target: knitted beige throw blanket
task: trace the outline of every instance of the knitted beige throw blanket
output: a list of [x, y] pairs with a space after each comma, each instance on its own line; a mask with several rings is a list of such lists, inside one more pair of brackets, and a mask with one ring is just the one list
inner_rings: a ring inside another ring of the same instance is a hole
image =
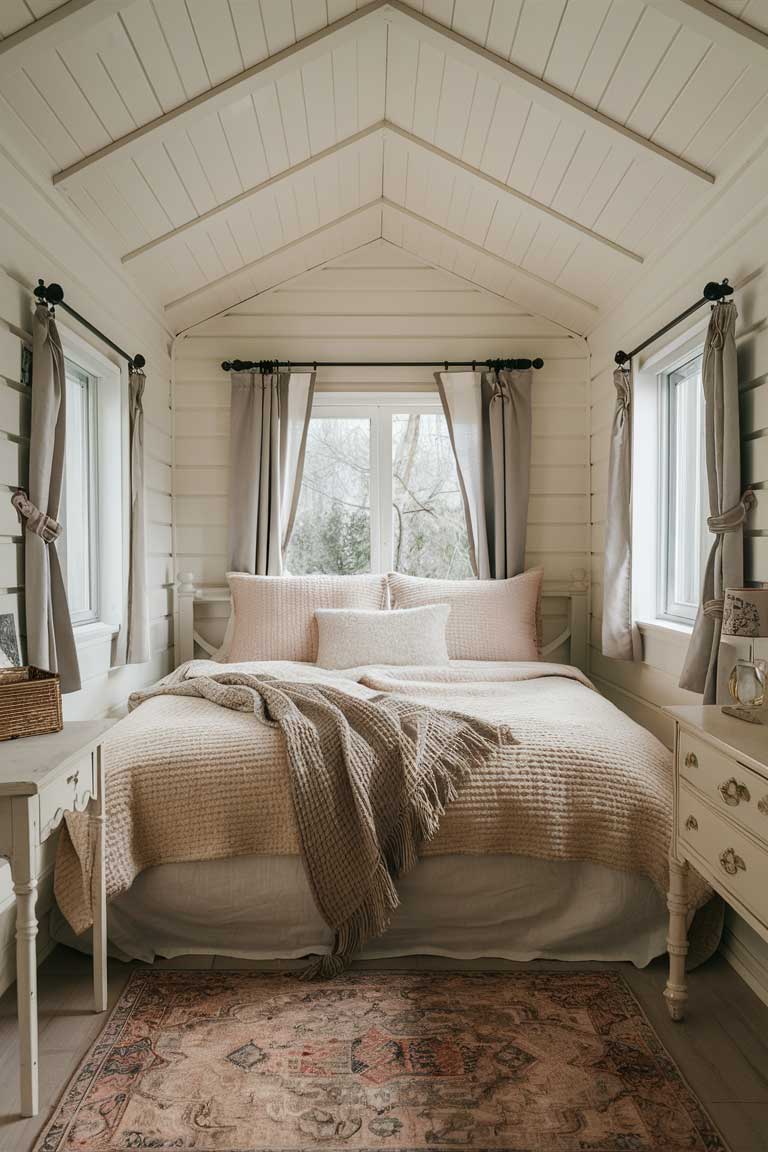
[[[515, 743], [510, 728], [395, 696], [359, 698], [325, 684], [299, 683], [235, 672], [178, 681], [174, 678], [130, 699], [132, 708], [156, 696], [200, 697], [228, 710], [254, 714], [261, 723], [279, 728], [285, 740], [291, 792], [303, 862], [317, 908], [335, 934], [333, 954], [319, 958], [305, 975], [329, 977], [341, 971], [368, 940], [384, 933], [399, 902], [394, 882], [416, 864], [421, 846], [437, 833], [442, 814], [474, 771], [502, 747]], [[78, 842], [78, 832], [69, 825], [72, 845], [86, 874], [92, 859], [88, 839]]]

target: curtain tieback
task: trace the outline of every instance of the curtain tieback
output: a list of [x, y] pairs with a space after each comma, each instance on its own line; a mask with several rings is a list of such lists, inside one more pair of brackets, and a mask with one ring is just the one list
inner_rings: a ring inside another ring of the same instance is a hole
[[63, 531], [62, 525], [56, 520], [40, 510], [31, 502], [25, 492], [19, 488], [12, 497], [11, 501], [21, 520], [26, 522], [27, 529], [42, 538], [44, 542], [51, 543], [58, 539]]
[[708, 600], [703, 603], [703, 612], [704, 616], [722, 620], [723, 616], [723, 610], [724, 600], [721, 598]]
[[707, 526], [711, 533], [722, 534], [736, 530], [745, 521], [747, 514], [757, 501], [752, 489], [746, 489], [738, 503], [719, 515], [707, 517]]

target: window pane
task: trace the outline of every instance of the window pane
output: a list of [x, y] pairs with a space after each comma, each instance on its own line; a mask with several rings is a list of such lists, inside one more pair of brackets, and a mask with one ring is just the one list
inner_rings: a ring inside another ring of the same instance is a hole
[[395, 570], [413, 575], [450, 578], [467, 578], [472, 575], [463, 502], [446, 421], [442, 414], [393, 415], [392, 421], [393, 517], [393, 566]]
[[70, 612], [74, 621], [85, 618], [94, 613], [91, 546], [92, 534], [92, 505], [89, 413], [90, 409], [90, 379], [85, 373], [67, 360], [66, 374], [67, 434], [66, 439], [63, 514], [67, 591]]
[[700, 596], [704, 557], [710, 537], [705, 525], [706, 511], [704, 465], [704, 405], [701, 375], [701, 357], [698, 356], [668, 376], [669, 429], [668, 502], [667, 575], [666, 609], [669, 614], [691, 619], [695, 616]]
[[371, 434], [369, 419], [346, 417], [313, 417], [308, 431], [304, 471], [296, 519], [286, 556], [286, 568], [293, 574], [319, 573], [350, 574], [371, 571], [370, 458]]

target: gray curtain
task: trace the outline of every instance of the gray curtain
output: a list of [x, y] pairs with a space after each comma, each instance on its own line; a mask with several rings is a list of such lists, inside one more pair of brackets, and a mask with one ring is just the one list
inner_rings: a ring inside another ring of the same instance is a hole
[[531, 369], [485, 373], [436, 373], [436, 379], [451, 438], [465, 509], [473, 570], [477, 577], [503, 579], [515, 575], [524, 569], [528, 509], [531, 442], [531, 399], [532, 373]]
[[283, 556], [291, 535], [298, 501], [315, 383], [315, 374], [281, 373], [232, 373], [231, 380], [229, 535], [230, 547], [229, 560], [230, 570], [255, 574], [282, 575]]
[[743, 523], [755, 497], [749, 489], [742, 494], [738, 378], [735, 338], [736, 307], [733, 302], [719, 302], [712, 309], [703, 355], [702, 378], [705, 402], [705, 446], [710, 515], [706, 524], [715, 537], [705, 569], [701, 599], [680, 682], [681, 687], [703, 694], [705, 704], [715, 703], [718, 695], [718, 657], [722, 622], [724, 589], [743, 586]]
[[63, 531], [58, 521], [65, 463], [66, 393], [63, 350], [54, 318], [45, 305], [37, 305], [33, 321], [32, 390], [28, 496], [18, 492], [13, 501], [24, 523], [27, 660], [33, 666], [60, 673], [62, 692], [75, 692], [81, 687], [77, 654], [56, 541]]
[[620, 368], [614, 371], [616, 402], [611, 432], [608, 479], [607, 517], [605, 528], [602, 633], [602, 654], [613, 659], [630, 661], [639, 657], [639, 638], [632, 620], [631, 584], [632, 579], [631, 531], [632, 430], [631, 425], [632, 381], [630, 370]]
[[127, 641], [126, 662], [130, 664], [142, 663], [150, 659], [149, 603], [147, 598], [144, 457], [144, 416], [142, 399], [147, 379], [142, 371], [131, 368], [129, 372], [129, 446], [130, 492], [129, 557], [127, 613]]

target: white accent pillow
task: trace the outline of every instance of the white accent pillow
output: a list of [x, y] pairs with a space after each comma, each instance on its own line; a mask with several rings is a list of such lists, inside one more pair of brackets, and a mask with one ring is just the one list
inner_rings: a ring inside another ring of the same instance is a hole
[[229, 573], [227, 577], [231, 588], [234, 620], [231, 641], [226, 657], [228, 663], [283, 660], [315, 663], [317, 653], [317, 630], [315, 611], [322, 608], [361, 608], [382, 611], [387, 607], [386, 577], [378, 574], [350, 576], [317, 575], [276, 577]]
[[320, 667], [331, 669], [353, 668], [368, 665], [447, 665], [449, 661], [446, 639], [446, 628], [451, 610], [448, 605], [440, 604], [397, 611], [381, 612], [350, 609], [322, 609], [315, 612], [319, 637], [317, 663]]
[[534, 661], [539, 659], [539, 609], [543, 575], [543, 569], [537, 568], [505, 580], [444, 580], [416, 577], [395, 573], [388, 574], [391, 604], [394, 609], [407, 609], [422, 605], [447, 604], [452, 608], [447, 627], [448, 656], [453, 660]]

